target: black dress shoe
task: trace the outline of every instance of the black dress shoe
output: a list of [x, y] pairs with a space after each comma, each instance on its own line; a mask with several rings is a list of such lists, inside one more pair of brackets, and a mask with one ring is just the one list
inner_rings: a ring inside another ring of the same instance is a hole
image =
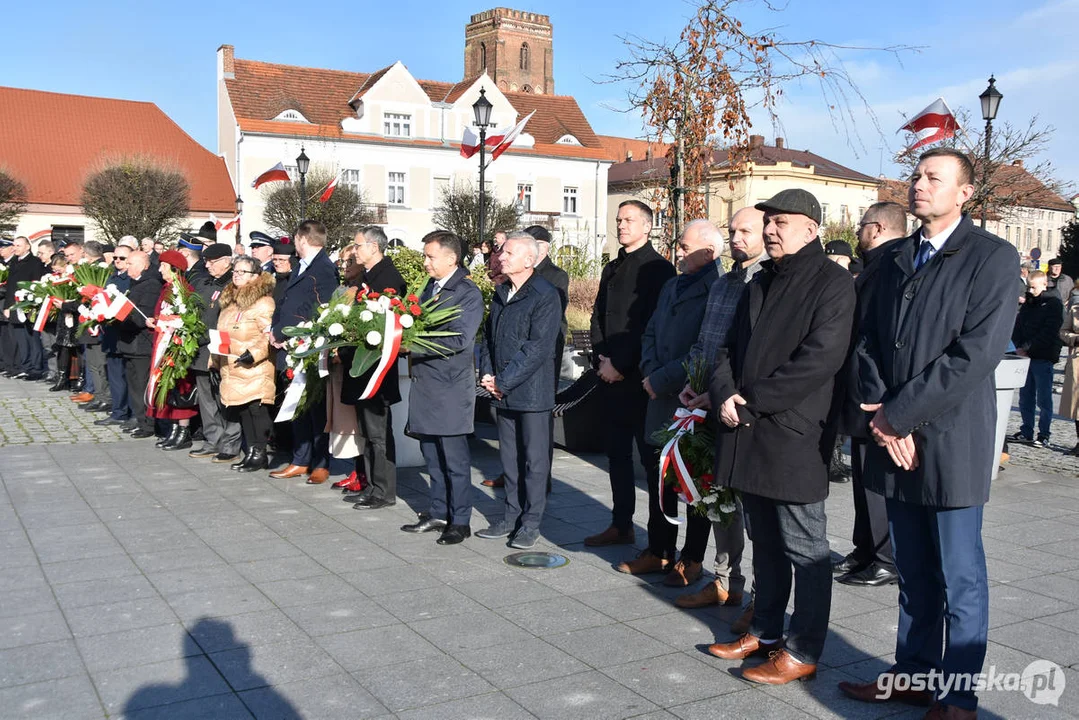
[[850, 572], [837, 578], [837, 582], [848, 585], [876, 587], [898, 583], [898, 576], [894, 569], [885, 566], [875, 562], [856, 572]]
[[469, 525], [448, 525], [443, 531], [440, 537], [436, 540], [437, 544], [444, 545], [449, 545], [458, 544], [462, 542], [467, 538], [471, 536], [471, 530]]
[[149, 438], [155, 435], [154, 429], [150, 428], [137, 428], [130, 433], [130, 437], [137, 439]]
[[396, 505], [396, 500], [377, 497], [372, 497], [368, 496], [354, 504], [354, 509], [379, 509]]
[[24, 379], [33, 382], [37, 382], [41, 380], [45, 377], [44, 374], [38, 373], [29, 373]]
[[81, 406], [82, 410], [89, 412], [98, 412], [111, 411], [111, 401], [94, 401]]
[[18, 379], [20, 380], [29, 378], [30, 374], [26, 372], [19, 372], [13, 376], [12, 375], [13, 379]]
[[445, 520], [431, 518], [429, 515], [424, 514], [419, 516], [417, 523], [400, 526], [402, 531], [413, 533], [422, 533], [447, 528], [447, 524]]
[[856, 559], [853, 554], [848, 555], [841, 560], [833, 563], [832, 570], [833, 574], [838, 575], [848, 574], [859, 571], [867, 567], [867, 563], [861, 562]]
[[99, 426], [112, 426], [123, 425], [125, 421], [111, 418], [110, 416], [105, 418], [94, 421], [94, 425]]
[[371, 490], [367, 488], [361, 491], [353, 493], [346, 494], [341, 498], [344, 502], [356, 504], [355, 503], [363, 502], [371, 498]]

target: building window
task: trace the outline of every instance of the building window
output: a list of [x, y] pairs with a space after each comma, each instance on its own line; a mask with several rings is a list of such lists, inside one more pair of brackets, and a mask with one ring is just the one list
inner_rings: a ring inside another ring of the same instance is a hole
[[518, 204], [519, 209], [524, 212], [531, 212], [532, 208], [532, 184], [517, 184]]
[[1038, 247], [1041, 247], [1042, 243], [1042, 230], [1038, 228], [1037, 233], [1037, 239]]
[[480, 65], [481, 69], [486, 69], [487, 65], [487, 54], [486, 47], [485, 43], [480, 43]]
[[356, 169], [346, 169], [342, 171], [341, 184], [349, 188], [358, 195], [361, 193], [360, 171]]
[[402, 172], [388, 172], [387, 197], [387, 203], [391, 205], [405, 205], [405, 184], [406, 174]]
[[54, 225], [51, 229], [51, 234], [50, 238], [54, 244], [60, 240], [67, 241], [76, 240], [83, 243], [85, 235], [84, 226], [66, 226]]
[[298, 167], [294, 165], [286, 165], [285, 168], [287, 174], [292, 182], [296, 182], [299, 176]]
[[1011, 242], [1011, 229], [1010, 225], [1006, 225], [1005, 228], [1005, 240], [1009, 242]]
[[829, 204], [825, 203], [821, 204], [822, 216], [822, 223], [827, 223], [829, 220]]
[[411, 115], [407, 114], [393, 113], [384, 113], [384, 135], [388, 137], [411, 137]]
[[564, 187], [563, 208], [563, 213], [573, 215], [577, 213], [577, 187]]
[[842, 224], [849, 224], [850, 221], [848, 207], [847, 205], [840, 205], [840, 215], [839, 222]]
[[1032, 239], [1033, 233], [1031, 228], [1026, 228], [1025, 237], [1026, 241], [1026, 245], [1028, 249], [1032, 247]]
[[666, 225], [667, 215], [666, 210], [658, 209], [653, 212], [653, 229], [660, 230]]
[[859, 210], [859, 221], [865, 215], [866, 209], [865, 207], [860, 207]]
[[520, 69], [527, 70], [530, 68], [530, 53], [528, 43], [522, 43], [520, 54]]
[[1046, 237], [1047, 241], [1047, 249], [1052, 250], [1053, 234], [1052, 228], [1046, 231], [1047, 235]]

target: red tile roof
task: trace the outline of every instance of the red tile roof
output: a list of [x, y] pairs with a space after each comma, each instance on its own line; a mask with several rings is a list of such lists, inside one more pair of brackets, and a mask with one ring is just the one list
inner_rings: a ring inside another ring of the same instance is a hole
[[[240, 59], [234, 59], [234, 77], [224, 80], [241, 129], [279, 134], [342, 137], [340, 122], [355, 115], [348, 101], [363, 95], [388, 68], [373, 74], [326, 70]], [[535, 138], [535, 149], [510, 148], [509, 152], [603, 159], [607, 156], [601, 144], [574, 98], [566, 96], [505, 92], [505, 96], [521, 117], [537, 110], [525, 131]], [[476, 77], [455, 83], [416, 79], [432, 102], [454, 102], [475, 82]], [[265, 124], [287, 109], [296, 109], [317, 128], [302, 124], [279, 122]], [[572, 134], [582, 146], [555, 144], [565, 134]]]
[[79, 206], [82, 187], [87, 176], [108, 160], [128, 156], [147, 156], [174, 165], [183, 171], [190, 185], [190, 211], [235, 213], [235, 194], [224, 160], [205, 149], [188, 135], [159, 108], [151, 103], [63, 94], [0, 86], [0, 106], [7, 109], [0, 124], [0, 165], [25, 185], [30, 203]]
[[614, 162], [619, 163], [630, 161], [629, 155], [632, 154], [632, 161], [643, 161], [647, 159], [650, 150], [652, 157], [662, 158], [667, 154], [670, 144], [651, 142], [643, 139], [629, 138], [614, 136], [598, 135], [597, 137], [607, 153], [608, 159]]
[[[1008, 205], [1013, 205], [1072, 213], [1076, 211], [1075, 207], [1061, 196], [1048, 188], [1021, 165], [1005, 165], [997, 168], [992, 179], [992, 184], [997, 190], [997, 195]], [[896, 202], [906, 207], [908, 203], [908, 185], [906, 181], [891, 179], [881, 179], [878, 191], [878, 200]], [[996, 220], [1001, 219], [1001, 215], [990, 210], [986, 218]]]

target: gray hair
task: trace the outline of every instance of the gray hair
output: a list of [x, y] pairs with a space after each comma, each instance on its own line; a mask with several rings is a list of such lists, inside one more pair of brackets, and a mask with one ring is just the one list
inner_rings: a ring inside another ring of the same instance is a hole
[[90, 259], [98, 259], [103, 257], [104, 253], [104, 246], [102, 243], [95, 241], [86, 241], [83, 245], [84, 252], [92, 258]]
[[530, 234], [522, 230], [523, 231], [513, 231], [507, 237], [506, 242], [515, 241], [520, 241], [526, 245], [530, 254], [533, 263], [537, 262], [540, 251], [538, 241]]
[[116, 244], [118, 246], [125, 246], [129, 247], [133, 249], [138, 249], [138, 239], [131, 235], [122, 236]]
[[687, 223], [683, 231], [683, 236], [692, 229], [699, 229], [699, 233], [701, 238], [711, 243], [716, 249], [716, 255], [719, 255], [723, 248], [723, 237], [718, 228], [710, 221], [706, 219], [696, 219]]
[[362, 228], [361, 232], [367, 241], [376, 243], [380, 253], [385, 253], [389, 241], [387, 236], [383, 229], [378, 226], [373, 225]]
[[255, 258], [248, 255], [241, 255], [235, 257], [232, 263], [233, 270], [240, 266], [246, 266], [239, 268], [248, 272], [257, 273], [262, 273], [262, 264]]

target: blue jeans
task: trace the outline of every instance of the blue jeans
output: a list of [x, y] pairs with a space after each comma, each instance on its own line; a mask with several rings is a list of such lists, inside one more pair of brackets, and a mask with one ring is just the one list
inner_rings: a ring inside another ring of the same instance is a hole
[[1035, 404], [1040, 415], [1038, 425], [1038, 439], [1049, 439], [1053, 412], [1052, 387], [1053, 365], [1050, 361], [1031, 359], [1025, 384], [1020, 390], [1019, 403], [1022, 422], [1020, 430], [1026, 437], [1035, 437], [1033, 432], [1035, 412]]

